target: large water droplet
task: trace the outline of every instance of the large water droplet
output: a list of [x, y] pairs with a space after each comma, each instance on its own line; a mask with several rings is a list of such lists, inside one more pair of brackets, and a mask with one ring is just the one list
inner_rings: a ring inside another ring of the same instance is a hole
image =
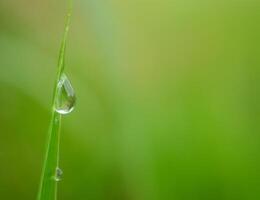
[[58, 91], [56, 100], [55, 105], [55, 111], [61, 114], [67, 114], [71, 112], [74, 108], [76, 100], [76, 98], [74, 90], [69, 80], [65, 74], [62, 75], [57, 87], [58, 87]]
[[63, 172], [60, 168], [57, 167], [56, 170], [54, 178], [55, 182], [56, 180], [57, 182], [62, 180]]

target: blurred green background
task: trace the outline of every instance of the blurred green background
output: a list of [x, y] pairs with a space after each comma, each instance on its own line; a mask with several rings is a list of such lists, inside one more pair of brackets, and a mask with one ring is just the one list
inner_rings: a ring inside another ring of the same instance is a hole
[[[77, 94], [77, 104], [75, 110], [69, 115], [63, 118], [62, 124], [60, 165], [64, 173], [64, 179], [59, 184], [58, 199], [63, 200], [253, 200], [260, 200], [260, 67], [260, 0], [222, 0], [218, 1], [202, 0], [75, 0], [74, 10], [66, 58], [66, 72], [72, 83]], [[58, 52], [63, 30], [67, 3], [63, 0], [16, 0], [0, 0], [0, 200], [35, 200], [38, 189], [49, 123], [52, 93], [57, 67]]]

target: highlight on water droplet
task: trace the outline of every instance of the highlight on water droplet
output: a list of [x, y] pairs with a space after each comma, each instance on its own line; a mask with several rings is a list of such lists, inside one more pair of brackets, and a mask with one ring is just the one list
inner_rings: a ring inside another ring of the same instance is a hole
[[55, 111], [61, 114], [67, 114], [71, 112], [74, 108], [76, 100], [76, 98], [74, 90], [69, 80], [65, 74], [62, 74], [60, 81], [58, 83], [57, 93], [57, 97], [55, 101]]
[[55, 173], [54, 180], [58, 182], [62, 180], [63, 172], [59, 167], [57, 167]]

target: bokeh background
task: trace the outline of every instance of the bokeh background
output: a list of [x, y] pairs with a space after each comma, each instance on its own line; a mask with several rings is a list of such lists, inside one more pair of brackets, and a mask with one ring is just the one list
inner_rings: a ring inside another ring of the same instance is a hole
[[[62, 123], [60, 165], [64, 173], [64, 178], [59, 184], [58, 199], [63, 200], [253, 200], [260, 199], [260, 52], [260, 0], [223, 0], [217, 1], [201, 0], [75, 0], [74, 10], [66, 57], [66, 72], [72, 83], [77, 94], [77, 106], [71, 114], [64, 117]], [[66, 0], [0, 0], [0, 196], [1, 200], [35, 200], [39, 184], [50, 117], [50, 110], [53, 86], [57, 68], [58, 53], [64, 25], [66, 9]]]

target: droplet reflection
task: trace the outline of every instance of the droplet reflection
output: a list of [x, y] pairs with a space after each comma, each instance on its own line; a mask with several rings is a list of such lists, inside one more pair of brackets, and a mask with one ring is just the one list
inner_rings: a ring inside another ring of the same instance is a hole
[[70, 113], [74, 108], [76, 100], [76, 98], [74, 90], [69, 80], [65, 74], [62, 75], [57, 87], [58, 87], [57, 95], [55, 103], [55, 108], [56, 112], [57, 112], [64, 115]]

